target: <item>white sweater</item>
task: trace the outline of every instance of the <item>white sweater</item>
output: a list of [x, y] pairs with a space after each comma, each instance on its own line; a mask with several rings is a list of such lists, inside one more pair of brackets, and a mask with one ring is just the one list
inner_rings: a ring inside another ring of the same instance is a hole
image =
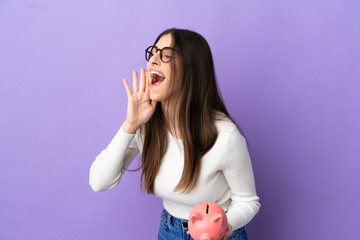
[[[184, 163], [184, 154], [182, 140], [174, 137], [168, 131], [169, 141], [167, 151], [164, 156], [157, 176], [155, 180], [154, 189], [155, 195], [162, 198], [164, 208], [172, 215], [178, 218], [187, 219], [193, 207], [197, 204], [204, 201], [212, 201], [222, 206], [226, 213], [229, 222], [232, 226], [234, 230], [244, 226], [256, 215], [260, 207], [259, 198], [256, 193], [254, 177], [252, 169], [250, 157], [247, 148], [245, 138], [241, 135], [235, 124], [228, 120], [216, 121], [216, 125], [219, 133], [216, 141], [212, 148], [202, 157], [200, 175], [196, 186], [190, 193], [186, 194], [172, 191], [178, 183], [182, 174]], [[144, 136], [140, 136], [139, 130], [134, 134], [126, 133], [121, 126], [118, 131], [107, 147], [96, 157], [90, 168], [90, 185], [95, 192], [100, 192], [114, 187], [120, 182], [122, 175], [138, 153], [142, 153], [143, 148]]]

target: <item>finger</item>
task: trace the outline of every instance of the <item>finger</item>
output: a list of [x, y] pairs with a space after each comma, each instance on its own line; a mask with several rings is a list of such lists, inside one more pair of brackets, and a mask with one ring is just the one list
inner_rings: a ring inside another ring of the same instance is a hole
[[133, 74], [133, 91], [134, 93], [138, 92], [138, 78], [137, 73], [134, 69]]
[[128, 97], [132, 96], [132, 93], [129, 85], [126, 79], [124, 78], [122, 79], [125, 87], [125, 89], [127, 93]]
[[141, 67], [140, 72], [141, 70], [140, 83], [140, 91], [144, 92], [146, 87], [145, 71], [144, 68]]

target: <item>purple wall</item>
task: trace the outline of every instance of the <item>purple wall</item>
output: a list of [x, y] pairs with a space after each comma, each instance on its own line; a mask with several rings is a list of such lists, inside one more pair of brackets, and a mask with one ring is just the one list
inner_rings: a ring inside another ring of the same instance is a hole
[[[221, 90], [228, 108], [249, 139], [257, 189], [262, 206], [259, 213], [247, 227], [250, 240], [275, 239], [280, 240], [321, 239], [360, 239], [359, 219], [360, 213], [359, 192], [360, 145], [360, 2], [356, 0], [254, 1], [145, 1], [44, 1], [37, 0], [21, 1], [1, 0], [0, 5], [0, 168], [0, 239], [50, 239], [54, 240], [75, 239], [156, 239], [162, 207], [161, 199], [139, 191], [139, 173], [127, 172], [118, 186], [102, 193], [93, 193], [88, 182], [90, 165], [100, 151], [106, 147], [126, 117], [127, 98], [121, 78], [131, 79], [131, 71], [145, 65], [144, 49], [151, 44], [159, 33], [169, 27], [188, 28], [199, 32], [208, 40], [214, 55], [216, 71]], [[137, 167], [137, 160], [130, 167]]]

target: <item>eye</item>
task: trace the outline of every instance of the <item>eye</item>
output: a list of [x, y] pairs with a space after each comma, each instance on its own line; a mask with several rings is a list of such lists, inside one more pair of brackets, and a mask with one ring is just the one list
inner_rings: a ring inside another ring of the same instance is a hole
[[172, 60], [173, 56], [173, 52], [172, 49], [168, 48], [164, 48], [163, 51], [163, 57], [165, 61], [169, 61]]

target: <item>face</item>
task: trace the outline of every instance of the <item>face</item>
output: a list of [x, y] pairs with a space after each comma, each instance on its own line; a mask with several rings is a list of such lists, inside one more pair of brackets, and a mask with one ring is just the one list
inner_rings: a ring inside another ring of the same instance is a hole
[[[162, 102], [169, 100], [175, 93], [170, 93], [170, 84], [172, 80], [173, 82], [173, 77], [171, 71], [171, 67], [172, 61], [176, 61], [176, 57], [169, 62], [165, 63], [161, 61], [160, 56], [160, 51], [154, 52], [154, 55], [150, 59], [147, 64], [147, 70], [150, 75], [150, 99]], [[158, 49], [162, 49], [165, 47], [171, 47], [172, 39], [171, 33], [170, 34], [163, 35], [155, 45]]]

